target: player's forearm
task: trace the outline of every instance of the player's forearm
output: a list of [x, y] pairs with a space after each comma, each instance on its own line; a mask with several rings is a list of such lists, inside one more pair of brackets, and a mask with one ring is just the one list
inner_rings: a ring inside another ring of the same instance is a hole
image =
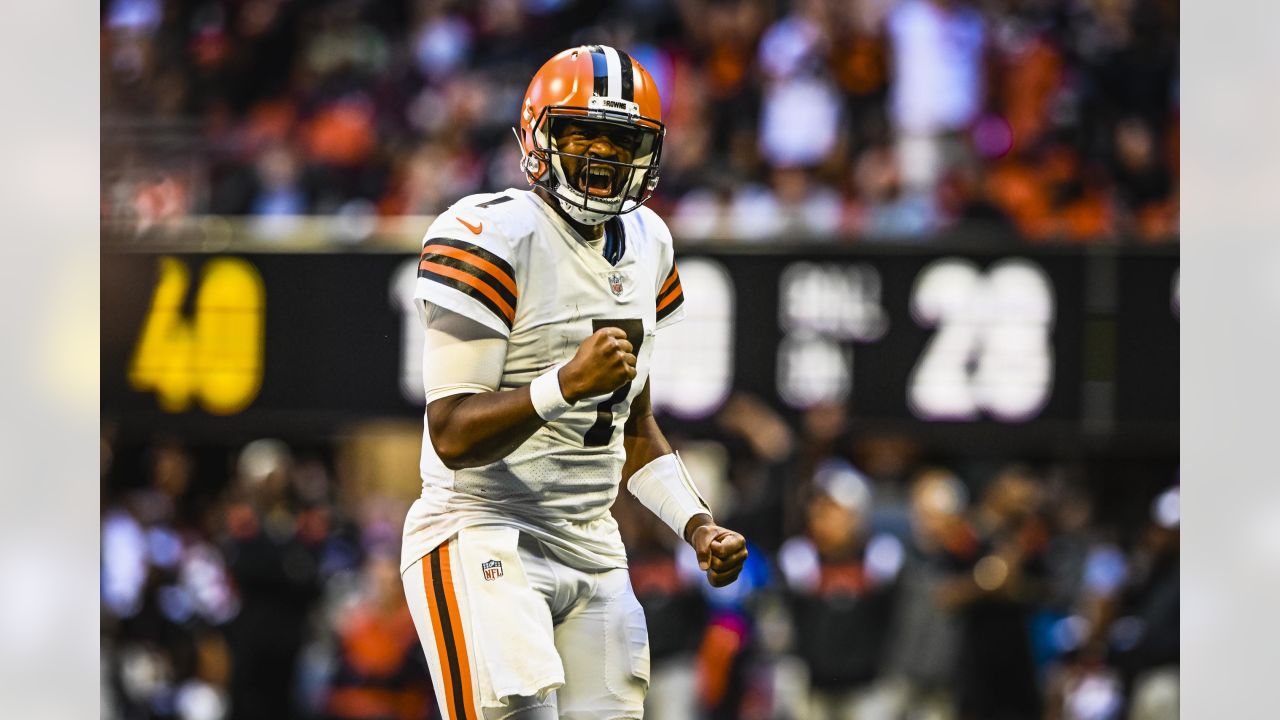
[[651, 414], [647, 413], [641, 417], [632, 416], [624, 427], [624, 446], [626, 457], [622, 472], [624, 484], [638, 470], [653, 460], [673, 451]]
[[[632, 417], [624, 428], [624, 446], [626, 450], [626, 460], [624, 464], [622, 475], [624, 482], [628, 481], [634, 473], [654, 460], [673, 452], [652, 415], [647, 413], [641, 417]], [[690, 518], [681, 533], [681, 537], [688, 543], [691, 539], [693, 531], [702, 526], [713, 524], [713, 519], [709, 513], [699, 513]]]
[[538, 430], [545, 422], [535, 411], [528, 386], [517, 389], [450, 396], [430, 403], [427, 410], [429, 431], [433, 447], [445, 466], [454, 470], [480, 466], [495, 462], [510, 454]]
[[[647, 383], [633, 405], [631, 414], [624, 428], [624, 445], [626, 456], [622, 474], [623, 481], [628, 484], [628, 489], [640, 499], [643, 504], [670, 525], [673, 518], [665, 516], [660, 510], [665, 506], [662, 496], [667, 494], [667, 490], [656, 490], [650, 478], [646, 488], [638, 490], [629, 484], [633, 476], [654, 461], [674, 452], [653, 416], [650, 398], [650, 389]], [[714, 521], [709, 512], [703, 512], [705, 504], [691, 488], [682, 492], [690, 497], [689, 504], [697, 503], [699, 510], [684, 522], [671, 527], [687, 542], [692, 542], [693, 532], [704, 525], [714, 525]], [[675, 465], [682, 468], [677, 458]], [[669, 515], [676, 512], [674, 507]]]

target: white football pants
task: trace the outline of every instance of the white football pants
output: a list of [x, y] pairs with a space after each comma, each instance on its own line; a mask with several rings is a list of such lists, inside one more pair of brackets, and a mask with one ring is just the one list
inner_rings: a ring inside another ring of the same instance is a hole
[[436, 697], [444, 717], [459, 720], [547, 719], [602, 720], [641, 718], [649, 679], [649, 648], [645, 620], [625, 569], [589, 572], [574, 569], [559, 561], [534, 539], [508, 527], [468, 527], [411, 566], [403, 575], [406, 597], [428, 661]]

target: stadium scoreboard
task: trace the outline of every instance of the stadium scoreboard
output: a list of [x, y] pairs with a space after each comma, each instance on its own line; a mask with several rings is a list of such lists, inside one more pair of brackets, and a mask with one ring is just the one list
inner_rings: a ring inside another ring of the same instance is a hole
[[[845, 405], [856, 422], [910, 430], [963, 429], [975, 437], [995, 428], [1060, 437], [1158, 431], [1176, 427], [1178, 407], [1178, 255], [1174, 250], [1056, 249], [1023, 251], [849, 246], [798, 251], [685, 249], [678, 259], [687, 296], [687, 318], [661, 333], [652, 371], [654, 400], [660, 411], [692, 421], [714, 415], [734, 392], [751, 392], [788, 413], [831, 402]], [[170, 427], [201, 431], [335, 427], [358, 418], [419, 415], [422, 409], [421, 326], [412, 298], [417, 258], [385, 253], [255, 253], [231, 254], [115, 252], [102, 255], [102, 415], [127, 427]]]

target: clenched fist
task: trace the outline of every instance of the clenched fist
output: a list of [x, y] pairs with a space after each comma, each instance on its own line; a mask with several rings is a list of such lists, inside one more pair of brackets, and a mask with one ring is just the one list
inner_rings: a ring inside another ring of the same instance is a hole
[[744, 536], [736, 532], [712, 523], [706, 523], [695, 528], [688, 536], [688, 540], [696, 552], [699, 566], [706, 574], [711, 585], [715, 587], [723, 587], [735, 581], [740, 573], [748, 555]]
[[574, 403], [582, 399], [610, 393], [636, 377], [636, 358], [633, 347], [622, 328], [606, 327], [597, 331], [582, 343], [574, 357], [558, 371], [558, 376], [562, 394], [567, 401]]

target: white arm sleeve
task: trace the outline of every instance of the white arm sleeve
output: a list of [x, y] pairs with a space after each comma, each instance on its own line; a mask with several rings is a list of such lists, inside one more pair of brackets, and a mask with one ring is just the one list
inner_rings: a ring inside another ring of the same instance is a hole
[[699, 493], [678, 453], [669, 453], [652, 460], [634, 473], [627, 482], [627, 490], [683, 539], [685, 527], [691, 518], [698, 514], [711, 515], [710, 509]]
[[426, 403], [456, 394], [494, 391], [499, 387], [505, 362], [508, 341], [501, 334], [473, 319], [430, 303], [425, 303], [421, 314], [425, 327], [425, 336], [423, 358], [423, 374]]

